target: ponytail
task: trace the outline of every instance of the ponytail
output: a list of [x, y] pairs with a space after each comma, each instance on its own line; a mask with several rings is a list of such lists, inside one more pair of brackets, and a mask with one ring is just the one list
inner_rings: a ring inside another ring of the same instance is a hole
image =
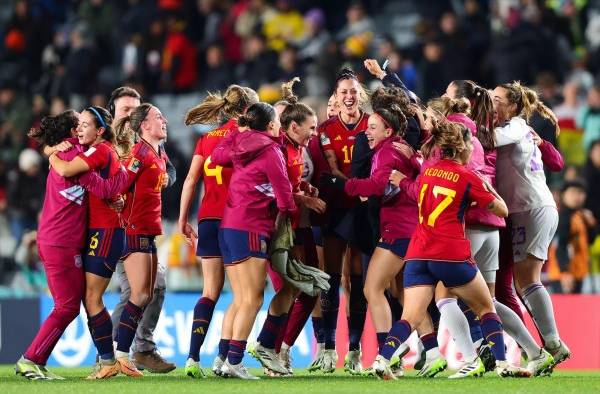
[[116, 121], [116, 123], [113, 128], [115, 135], [115, 148], [118, 154], [119, 158], [123, 159], [129, 157], [131, 151], [134, 144], [134, 133], [129, 126], [131, 120], [130, 116], [126, 116]]
[[456, 87], [456, 97], [463, 97], [469, 100], [471, 107], [471, 112], [470, 116], [477, 126], [477, 137], [485, 150], [490, 150], [495, 148], [495, 134], [493, 121], [494, 117], [494, 111], [492, 98], [488, 91], [471, 80], [456, 80], [451, 83]]
[[251, 105], [258, 102], [258, 96], [253, 90], [237, 85], [230, 85], [223, 95], [209, 92], [207, 97], [198, 105], [192, 108], [187, 112], [184, 123], [187, 125], [198, 124], [214, 124], [234, 118], [238, 118]]
[[298, 101], [298, 97], [293, 92], [293, 86], [295, 82], [299, 82], [301, 78], [295, 77], [290, 81], [282, 84], [281, 87], [283, 98], [278, 104], [285, 104], [285, 109], [281, 112], [280, 119], [282, 127], [285, 131], [289, 128], [292, 122], [299, 124], [303, 123], [308, 117], [316, 115], [314, 111], [307, 105]]
[[536, 92], [531, 89], [524, 86], [518, 81], [513, 81], [515, 82], [500, 85], [503, 89], [507, 90], [507, 99], [510, 104], [516, 104], [517, 110], [516, 116], [522, 116], [525, 120], [529, 121], [530, 117], [537, 111], [543, 117], [549, 120], [555, 127], [555, 132], [557, 136], [560, 134], [560, 129], [557, 118], [553, 111], [540, 101]]

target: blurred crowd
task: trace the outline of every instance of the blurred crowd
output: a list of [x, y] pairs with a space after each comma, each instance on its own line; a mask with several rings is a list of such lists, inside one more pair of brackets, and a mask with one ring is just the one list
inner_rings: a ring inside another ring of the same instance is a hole
[[[364, 58], [388, 59], [387, 71], [397, 73], [409, 89], [414, 91], [424, 100], [442, 94], [451, 79], [471, 79], [492, 88], [499, 83], [515, 80], [536, 88], [544, 102], [557, 113], [562, 131], [558, 138], [542, 118], [532, 118], [532, 125], [541, 137], [557, 145], [565, 157], [565, 172], [547, 177], [559, 200], [561, 222], [546, 279], [554, 291], [600, 293], [600, 237], [596, 236], [600, 214], [600, 0], [375, 0], [367, 1], [327, 0], [6, 0], [0, 2], [0, 281], [1, 292], [35, 293], [45, 289], [45, 280], [35, 246], [35, 228], [43, 200], [47, 163], [36, 144], [26, 136], [28, 129], [37, 126], [43, 116], [90, 105], [105, 105], [108, 94], [116, 87], [127, 84], [139, 90], [148, 101], [158, 96], [176, 101], [178, 97], [192, 97], [196, 103], [209, 91], [222, 90], [233, 82], [255, 88], [263, 101], [274, 102], [280, 98], [279, 83], [300, 76], [299, 93], [319, 108], [330, 95], [336, 74], [343, 65], [353, 67], [368, 88], [377, 84], [362, 66]], [[201, 285], [192, 252], [175, 233], [169, 231], [162, 241], [162, 260], [173, 268], [171, 289], [195, 289]], [[185, 141], [170, 140], [169, 154], [178, 171], [179, 186], [186, 174], [188, 158], [181, 153], [196, 135], [191, 133]], [[165, 197], [165, 219], [174, 219], [178, 212], [179, 192], [177, 187]], [[171, 123], [181, 122], [185, 108], [181, 108], [180, 119], [170, 119]]]

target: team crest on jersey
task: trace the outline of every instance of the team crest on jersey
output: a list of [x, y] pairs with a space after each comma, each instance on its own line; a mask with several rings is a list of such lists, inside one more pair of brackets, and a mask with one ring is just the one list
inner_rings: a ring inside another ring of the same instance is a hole
[[342, 139], [341, 135], [337, 135], [334, 140], [337, 141], [341, 141]]
[[75, 267], [80, 268], [82, 267], [82, 260], [81, 255], [78, 255], [74, 256], [74, 261]]
[[141, 161], [137, 159], [133, 158], [129, 165], [127, 169], [132, 172], [135, 173], [137, 173], [141, 167]]
[[322, 145], [326, 145], [330, 144], [330, 140], [325, 133], [321, 133], [323, 134], [320, 134], [320, 141]]

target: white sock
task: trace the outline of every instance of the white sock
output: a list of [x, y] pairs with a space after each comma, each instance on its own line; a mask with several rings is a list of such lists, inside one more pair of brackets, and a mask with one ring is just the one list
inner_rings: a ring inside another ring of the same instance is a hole
[[427, 350], [426, 353], [426, 360], [429, 361], [442, 357], [438, 347], [437, 347]]
[[501, 320], [504, 329], [521, 347], [527, 354], [529, 360], [538, 357], [540, 353], [540, 348], [535, 341], [527, 329], [522, 321], [514, 311], [494, 299], [494, 304], [497, 313]]
[[547, 348], [555, 348], [560, 346], [560, 340], [555, 321], [552, 302], [550, 297], [545, 287], [540, 283], [532, 283], [523, 289], [523, 298], [529, 309], [545, 343]]
[[116, 358], [127, 358], [129, 357], [129, 353], [117, 350], [116, 349], [115, 354]]
[[453, 298], [446, 298], [438, 300], [437, 305], [440, 312], [440, 322], [443, 321], [448, 329], [456, 344], [458, 349], [463, 356], [464, 362], [471, 362], [477, 358], [475, 347], [471, 338], [468, 322], [463, 312], [457, 303], [457, 300]]

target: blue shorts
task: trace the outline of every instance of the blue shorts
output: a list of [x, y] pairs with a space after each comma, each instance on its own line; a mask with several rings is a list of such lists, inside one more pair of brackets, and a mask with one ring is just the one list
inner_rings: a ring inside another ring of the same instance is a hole
[[263, 235], [246, 231], [233, 229], [221, 228], [219, 231], [219, 245], [221, 245], [221, 249], [224, 265], [234, 265], [253, 257], [265, 259], [268, 257], [268, 250], [269, 238]]
[[408, 260], [404, 268], [404, 288], [419, 286], [435, 286], [439, 280], [448, 288], [459, 287], [464, 285], [473, 280], [477, 273], [477, 267], [474, 263], [466, 261], [464, 262], [451, 262], [423, 260]]
[[126, 248], [124, 256], [122, 258], [126, 258], [129, 254], [134, 253], [141, 253], [156, 254], [157, 250], [155, 242], [155, 235], [126, 235]]
[[410, 242], [410, 238], [389, 239], [385, 239], [381, 238], [377, 244], [377, 247], [391, 251], [399, 257], [404, 258], [409, 244]]
[[87, 242], [86, 240], [87, 247], [83, 259], [83, 263], [84, 271], [92, 273], [105, 278], [111, 278], [115, 270], [117, 263], [125, 251], [125, 230], [121, 228], [98, 229], [90, 228], [88, 231]]
[[221, 221], [220, 219], [206, 219], [198, 222], [198, 238], [196, 254], [197, 256], [205, 258], [220, 258], [222, 255], [219, 240], [219, 229]]
[[321, 227], [315, 226], [312, 227], [313, 237], [316, 247], [317, 246], [323, 247], [323, 236]]

